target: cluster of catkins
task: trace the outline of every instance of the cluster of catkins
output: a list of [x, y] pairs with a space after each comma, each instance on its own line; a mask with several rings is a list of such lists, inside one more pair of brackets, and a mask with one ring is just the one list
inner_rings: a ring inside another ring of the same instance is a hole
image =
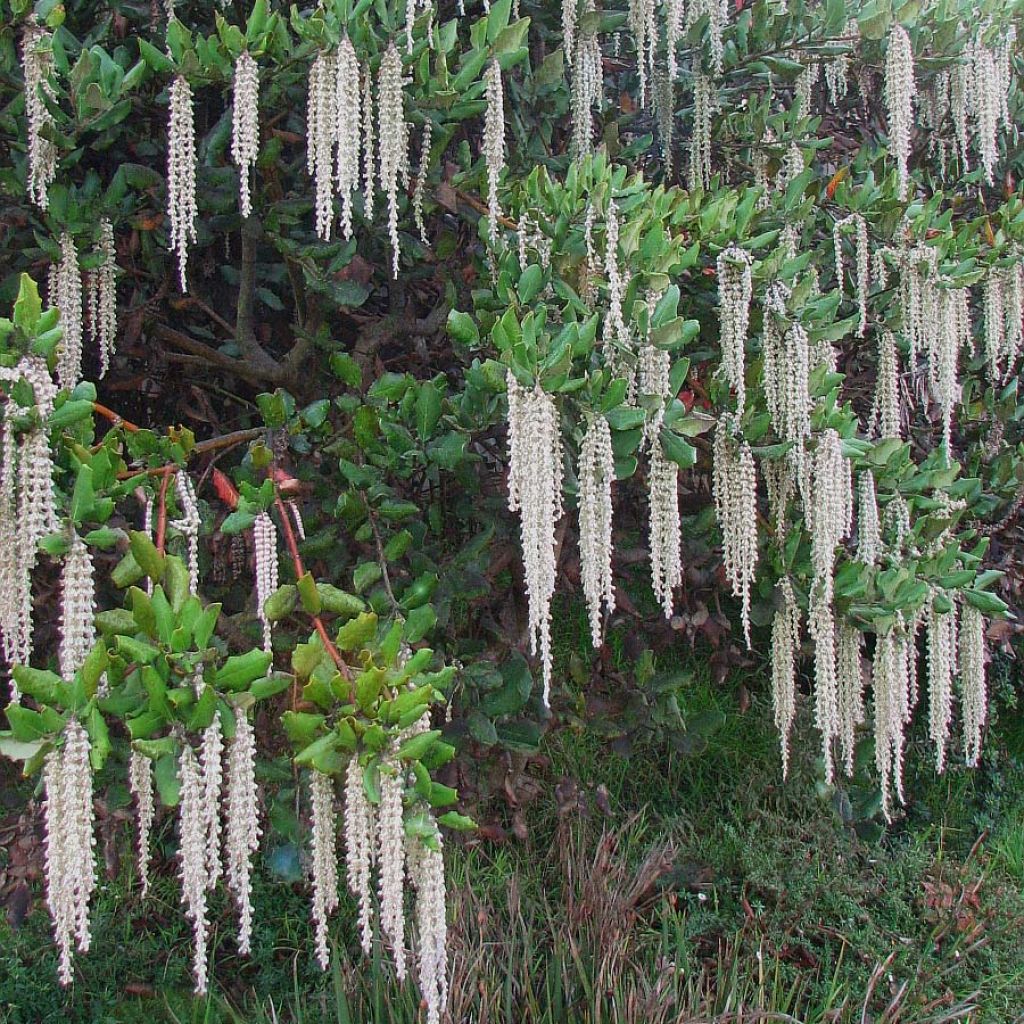
[[79, 253], [75, 240], [67, 231], [63, 233], [59, 241], [60, 258], [49, 270], [47, 297], [50, 306], [59, 309], [62, 337], [59, 345], [56, 371], [60, 388], [73, 389], [82, 379], [83, 343], [87, 328], [97, 347], [101, 378], [106, 374], [115, 348], [117, 327], [116, 252], [112, 223], [103, 217], [99, 226], [99, 238], [92, 255], [100, 261], [96, 269], [83, 275], [80, 268]]
[[[391, 756], [385, 758], [379, 769], [379, 802], [372, 805], [365, 794], [364, 771], [357, 756], [351, 757], [344, 774], [344, 806], [342, 829], [345, 846], [345, 884], [357, 902], [361, 946], [367, 955], [371, 952], [374, 929], [373, 873], [376, 868], [380, 930], [392, 951], [397, 977], [403, 981], [407, 973], [406, 880], [415, 888], [414, 914], [416, 927], [418, 980], [429, 1024], [437, 1024], [447, 998], [447, 934], [444, 868], [440, 830], [435, 825], [428, 837], [406, 835], [404, 820], [405, 771], [395, 752], [402, 741], [429, 727], [425, 716], [395, 742]], [[339, 876], [336, 837], [335, 783], [332, 777], [313, 768], [309, 778], [312, 831], [313, 912], [316, 940], [316, 956], [325, 971], [330, 963], [327, 918], [339, 903]]]
[[[48, 435], [43, 424], [52, 411], [57, 389], [42, 358], [26, 354], [14, 368], [0, 368], [0, 380], [12, 383], [25, 382], [30, 386], [34, 399], [34, 408], [26, 410], [9, 397], [3, 408], [2, 436], [0, 440], [0, 646], [8, 664], [27, 664], [32, 652], [32, 575], [41, 538], [60, 528], [53, 485], [53, 464]], [[14, 421], [18, 414], [29, 412], [37, 422], [19, 435], [15, 430]], [[19, 697], [15, 687], [13, 694], [15, 701]]]
[[[583, 228], [587, 254], [582, 294], [595, 303], [599, 293], [590, 276], [602, 269], [607, 293], [601, 334], [607, 364], [627, 382], [627, 399], [635, 403], [640, 395], [661, 402], [644, 429], [648, 459], [649, 532], [652, 584], [667, 618], [673, 613], [673, 591], [682, 581], [681, 546], [677, 464], [665, 456], [660, 439], [664, 409], [671, 397], [668, 353], [636, 335], [626, 320], [622, 303], [629, 284], [629, 273], [620, 264], [616, 202], [608, 199], [604, 255], [598, 255], [593, 241], [594, 209], [589, 203]], [[528, 601], [531, 652], [541, 654], [544, 704], [549, 702], [551, 675], [551, 601], [555, 591], [558, 549], [558, 523], [562, 515], [563, 450], [558, 405], [539, 383], [525, 388], [510, 369], [506, 375], [509, 454], [508, 499], [509, 509], [518, 513]], [[594, 646], [600, 646], [603, 617], [616, 609], [612, 567], [612, 486], [616, 475], [610, 427], [604, 416], [596, 412], [587, 419], [577, 467], [581, 573]], [[546, 246], [534, 237], [528, 246], [521, 234], [520, 249], [524, 264], [531, 248], [545, 259]], [[656, 306], [656, 296], [648, 296], [648, 313]]]
[[[406, 78], [398, 48], [392, 42], [381, 58], [376, 81], [376, 123], [374, 119], [373, 79], [368, 64], [361, 64], [347, 35], [336, 49], [320, 51], [309, 71], [307, 118], [307, 165], [316, 187], [316, 226], [319, 237], [329, 239], [334, 216], [333, 200], [336, 193], [341, 201], [341, 224], [343, 237], [350, 238], [353, 230], [353, 201], [362, 186], [365, 217], [372, 217], [375, 189], [378, 185], [385, 196], [392, 253], [392, 274], [397, 277], [400, 251], [398, 232], [398, 189], [409, 185], [409, 125], [405, 118], [404, 97]], [[417, 188], [419, 208], [422, 204], [422, 182], [429, 154], [429, 141], [422, 144]], [[425, 140], [429, 140], [429, 120], [425, 131]]]
[[[853, 624], [835, 617], [834, 576], [837, 552], [855, 536], [856, 559], [867, 565], [901, 564], [914, 543], [906, 501], [897, 493], [889, 497], [881, 515], [871, 470], [861, 474], [855, 490], [851, 465], [836, 430], [811, 430], [810, 373], [819, 362], [836, 369], [831, 346], [811, 346], [805, 329], [788, 312], [789, 288], [773, 281], [764, 298], [762, 383], [772, 427], [778, 439], [790, 445], [782, 457], [762, 463], [770, 517], [778, 542], [783, 543], [790, 504], [799, 495], [811, 544], [812, 577], [807, 586], [807, 631], [813, 643], [814, 705], [827, 781], [833, 780], [836, 744], [847, 774], [853, 774], [856, 727], [865, 720], [864, 693], [869, 687], [874, 695], [875, 758], [883, 790], [883, 811], [891, 817], [894, 798], [903, 800], [902, 762], [905, 730], [919, 697], [917, 634], [925, 627], [927, 646], [929, 727], [940, 772], [945, 765], [957, 681], [959, 686], [964, 750], [969, 764], [978, 760], [986, 708], [984, 616], [975, 607], [938, 588], [922, 613], [897, 617], [893, 625], [876, 636], [872, 663], [864, 660], [864, 635]], [[749, 595], [757, 563], [757, 501], [755, 461], [737, 426], [744, 407], [745, 345], [752, 293], [750, 259], [736, 249], [723, 252], [718, 267], [722, 359], [720, 372], [735, 398], [737, 412], [722, 416], [715, 435], [713, 485], [716, 511], [723, 538], [725, 569], [743, 609], [743, 625], [749, 641]], [[968, 289], [950, 287], [939, 276], [935, 250], [920, 246], [892, 252], [901, 274], [900, 294], [911, 367], [926, 356], [932, 397], [942, 414], [945, 451], [950, 452], [952, 413], [959, 396], [958, 359], [972, 337]], [[776, 725], [780, 731], [784, 772], [789, 763], [789, 737], [795, 713], [802, 613], [792, 579], [782, 578], [772, 629], [772, 675]], [[1018, 283], [1013, 271], [994, 267], [985, 282], [986, 348], [994, 381], [1009, 371], [1020, 347]], [[876, 390], [868, 431], [873, 437], [903, 437], [899, 350], [895, 334], [883, 329], [880, 334]], [[857, 300], [864, 326], [868, 278], [864, 223], [855, 215], [836, 225], [837, 287], [844, 287], [840, 228], [852, 223], [855, 233]], [[884, 264], [875, 276], [884, 288]]]

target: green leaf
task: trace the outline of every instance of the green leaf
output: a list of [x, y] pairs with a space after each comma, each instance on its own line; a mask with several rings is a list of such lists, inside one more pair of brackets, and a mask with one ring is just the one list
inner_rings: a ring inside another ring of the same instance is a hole
[[296, 586], [292, 584], [286, 584], [281, 586], [264, 601], [263, 611], [270, 622], [277, 622], [289, 615], [295, 608], [298, 598], [298, 591]]
[[322, 606], [320, 595], [311, 574], [308, 570], [297, 581], [297, 589], [304, 611], [313, 616], [319, 615]]
[[129, 536], [131, 551], [136, 563], [151, 580], [157, 582], [163, 577], [165, 566], [165, 557], [160, 554], [151, 538], [146, 534], [140, 531], [131, 531]]
[[454, 340], [467, 345], [477, 345], [480, 339], [479, 332], [475, 320], [468, 313], [451, 310], [448, 315], [447, 324], [448, 331]]
[[374, 612], [364, 612], [341, 627], [338, 632], [336, 642], [339, 649], [343, 651], [351, 651], [366, 646], [376, 635], [378, 618]]
[[31, 337], [35, 334], [42, 310], [42, 305], [37, 285], [27, 273], [22, 273], [20, 277], [18, 295], [14, 305], [13, 319], [15, 324], [26, 336]]
[[442, 395], [436, 384], [432, 381], [427, 381], [419, 385], [415, 408], [416, 428], [420, 440], [424, 441], [433, 435], [441, 416], [442, 406]]
[[315, 714], [304, 712], [298, 712], [288, 710], [281, 717], [281, 723], [289, 740], [297, 747], [305, 747], [312, 743], [318, 733], [325, 723], [325, 716], [321, 714]]
[[361, 599], [328, 583], [318, 582], [316, 586], [321, 602], [323, 611], [349, 618], [359, 614], [365, 610], [365, 602]]
[[696, 461], [696, 449], [679, 436], [663, 428], [659, 435], [663, 453], [670, 460], [681, 468], [686, 469], [692, 467]]
[[216, 672], [216, 684], [219, 689], [233, 691], [243, 690], [260, 677], [265, 676], [271, 663], [271, 653], [255, 648], [245, 653], [229, 657]]
[[63, 403], [50, 414], [47, 420], [48, 429], [64, 429], [93, 416], [93, 402], [86, 400], [70, 400]]
[[174, 65], [170, 58], [143, 38], [137, 37], [140, 55], [147, 65], [160, 74], [172, 74], [175, 70]]
[[404, 628], [404, 638], [406, 643], [414, 644], [422, 640], [435, 626], [437, 619], [436, 611], [432, 605], [428, 603], [413, 610], [408, 614]]
[[397, 755], [400, 759], [408, 761], [416, 761], [423, 757], [434, 743], [441, 735], [441, 730], [431, 730], [414, 735], [399, 746]]
[[470, 817], [454, 811], [450, 811], [437, 818], [439, 824], [451, 829], [463, 831], [470, 831], [478, 829], [477, 823]]

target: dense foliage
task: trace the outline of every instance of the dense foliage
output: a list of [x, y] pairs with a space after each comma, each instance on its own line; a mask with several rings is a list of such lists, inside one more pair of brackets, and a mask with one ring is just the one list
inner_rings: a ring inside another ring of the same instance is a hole
[[552, 723], [580, 720], [625, 749], [667, 732], [681, 752], [698, 746], [702, 724], [681, 717], [670, 677], [606, 678], [603, 658], [560, 677], [552, 663], [552, 601], [580, 592], [596, 650], [613, 615], [660, 630], [660, 645], [701, 639], [721, 673], [766, 650], [785, 772], [797, 706], [812, 704], [824, 786], [874, 763], [878, 810], [898, 814], [906, 730], [919, 703], [940, 772], [951, 749], [976, 763], [985, 727], [987, 645], [1005, 641], [1017, 576], [1000, 581], [998, 539], [1024, 497], [1018, 370], [1024, 310], [1016, 4], [664, 3], [455, 6], [342, 0], [313, 7], [68, 2], [6, 0], [0, 32], [4, 297], [14, 314], [0, 323], [4, 424], [0, 495], [0, 636], [14, 673], [3, 751], [45, 780], [49, 898], [67, 982], [72, 944], [89, 947], [92, 775], [113, 758], [136, 794], [142, 878], [154, 797], [180, 813], [182, 896], [195, 932], [195, 985], [206, 989], [206, 898], [222, 869], [240, 910], [239, 948], [248, 948], [250, 860], [261, 830], [281, 826], [280, 801], [256, 791], [254, 760], [298, 766], [310, 793], [316, 956], [327, 966], [326, 916], [338, 905], [335, 794], [344, 788], [346, 869], [368, 951], [376, 918], [405, 976], [405, 875], [414, 883], [418, 978], [432, 1020], [447, 998], [441, 825], [463, 828], [486, 801], [488, 760], [532, 755]]

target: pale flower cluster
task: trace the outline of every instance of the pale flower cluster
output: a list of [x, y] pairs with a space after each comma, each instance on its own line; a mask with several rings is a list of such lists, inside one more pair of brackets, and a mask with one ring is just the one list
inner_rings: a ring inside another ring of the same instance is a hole
[[167, 200], [170, 225], [170, 247], [178, 256], [180, 288], [183, 292], [187, 291], [186, 271], [189, 244], [197, 241], [198, 206], [197, 201], [197, 160], [192, 89], [187, 79], [180, 74], [175, 77], [170, 90], [170, 102], [168, 140]]
[[64, 728], [63, 747], [47, 755], [44, 767], [46, 900], [52, 918], [59, 955], [59, 976], [62, 985], [70, 984], [73, 976], [71, 959], [73, 945], [81, 952], [88, 952], [91, 939], [89, 915], [89, 903], [96, 884], [96, 869], [92, 773], [89, 736], [76, 718], [71, 717]]
[[583, 589], [588, 609], [593, 646], [601, 646], [602, 614], [611, 614], [615, 608], [615, 592], [612, 574], [613, 543], [612, 538], [612, 484], [615, 474], [610, 428], [604, 415], [595, 415], [589, 424], [581, 446], [578, 471], [579, 489], [579, 538]]
[[233, 91], [231, 156], [239, 171], [239, 201], [242, 218], [251, 215], [251, 175], [258, 156], [259, 146], [259, 67], [247, 50], [243, 50], [235, 62]]
[[538, 384], [531, 390], [523, 389], [510, 370], [507, 375], [509, 442], [508, 502], [510, 511], [518, 511], [529, 609], [529, 629], [532, 654], [539, 649], [543, 667], [543, 698], [546, 706], [549, 699], [552, 665], [550, 629], [551, 616], [550, 607], [555, 588], [557, 567], [555, 527], [562, 514], [562, 447], [558, 410], [554, 401]]

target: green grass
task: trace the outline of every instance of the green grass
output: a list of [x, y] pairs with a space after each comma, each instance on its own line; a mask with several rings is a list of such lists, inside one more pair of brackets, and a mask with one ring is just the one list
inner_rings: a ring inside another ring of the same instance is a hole
[[[515, 759], [515, 785], [524, 793], [526, 837], [501, 843], [449, 841], [453, 1020], [517, 1024], [649, 1024], [696, 1021], [775, 1020], [815, 1024], [869, 1021], [932, 1024], [955, 1020], [1009, 1024], [1024, 1006], [1024, 965], [1018, 952], [1024, 907], [1024, 769], [1000, 730], [977, 772], [954, 766], [936, 778], [925, 746], [915, 739], [908, 757], [908, 791], [913, 797], [904, 820], [887, 829], [854, 813], [841, 816], [838, 795], [821, 787], [814, 739], [803, 708], [790, 779], [783, 784], [769, 705], [754, 684], [753, 705], [741, 711], [732, 684], [713, 685], [701, 659], [684, 662], [667, 653], [657, 667], [680, 672], [676, 697], [685, 723], [712, 714], [719, 724], [699, 754], [656, 739], [621, 757], [586, 722], [585, 692], [577, 686], [578, 725], [548, 734], [541, 759]], [[212, 903], [214, 995], [197, 1001], [191, 995], [189, 930], [178, 905], [172, 828], [165, 819], [153, 895], [141, 902], [127, 858], [118, 876], [101, 884], [94, 904], [93, 951], [76, 959], [76, 983], [67, 994], [56, 985], [56, 958], [42, 899], [17, 931], [0, 922], [0, 1020], [3, 1024], [200, 1022], [409, 1024], [421, 1018], [414, 986], [397, 987], [379, 950], [369, 963], [356, 954], [351, 905], [344, 901], [335, 920], [333, 969], [322, 974], [314, 963], [306, 887], [276, 880], [263, 861], [256, 875], [253, 957], [235, 954], [232, 910], [222, 895]], [[569, 680], [569, 658], [586, 648], [586, 618], [572, 606], [559, 615], [559, 672]], [[612, 636], [612, 668], [628, 675], [633, 669], [622, 633]], [[507, 821], [512, 812], [497, 797], [482, 810]], [[578, 800], [559, 803], [552, 794], [571, 779]], [[998, 728], [1016, 736], [1017, 717], [1006, 712]]]

